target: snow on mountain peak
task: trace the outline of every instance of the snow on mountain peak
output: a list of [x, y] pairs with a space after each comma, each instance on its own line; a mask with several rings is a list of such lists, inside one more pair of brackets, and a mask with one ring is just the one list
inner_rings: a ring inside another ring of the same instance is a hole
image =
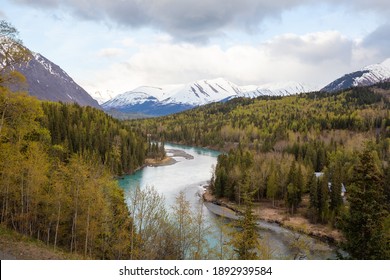
[[210, 80], [201, 80], [189, 83], [180, 88], [177, 88], [172, 96], [164, 101], [164, 103], [188, 104], [195, 106], [204, 105], [213, 102], [219, 101], [231, 96], [238, 95], [240, 91], [238, 86], [226, 80], [221, 78]]
[[381, 82], [388, 80], [390, 77], [390, 57], [381, 63], [369, 65], [361, 69], [361, 70], [346, 74], [332, 82], [323, 88], [322, 91], [332, 92], [358, 86], [369, 86]]
[[390, 58], [387, 58], [386, 60], [381, 63], [381, 65], [389, 69], [390, 71]]
[[68, 74], [56, 65], [40, 54], [35, 52], [32, 52], [32, 54], [35, 60], [38, 62], [51, 74], [61, 78], [64, 79], [71, 80], [66, 78], [68, 78]]
[[208, 80], [204, 79], [181, 85], [174, 85], [157, 87], [147, 86], [142, 86], [128, 92], [123, 93], [108, 101], [102, 105], [105, 109], [117, 109], [125, 111], [138, 110], [149, 110], [149, 112], [161, 108], [170, 108], [172, 114], [172, 107], [178, 108], [175, 112], [214, 102], [218, 102], [232, 98], [239, 97], [247, 97], [252, 98], [267, 95], [290, 95], [305, 92], [314, 91], [314, 88], [295, 82], [290, 82], [273, 84], [269, 84], [258, 86], [245, 86], [241, 87], [223, 78], [217, 78]]
[[385, 80], [389, 78], [390, 78], [390, 59], [386, 59], [385, 61], [379, 64], [373, 64], [365, 67], [360, 70], [364, 73], [361, 76], [356, 78], [353, 83], [353, 86], [365, 85], [369, 85], [377, 83]]
[[269, 83], [258, 86], [250, 85], [252, 86], [245, 86], [241, 87], [242, 91], [242, 97], [249, 97], [253, 98], [254, 97], [267, 95], [272, 96], [284, 96], [301, 93], [309, 92], [317, 90], [317, 88], [304, 84], [291, 81], [286, 82], [276, 83]]

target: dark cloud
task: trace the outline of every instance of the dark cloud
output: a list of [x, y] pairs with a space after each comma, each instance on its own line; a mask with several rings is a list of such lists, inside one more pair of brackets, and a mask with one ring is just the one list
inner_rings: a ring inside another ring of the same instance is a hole
[[320, 0], [316, 1], [310, 0], [206, 0], [94, 0], [87, 1], [72, 0], [8, 0], [16, 3], [45, 8], [66, 8], [79, 17], [90, 20], [104, 21], [122, 26], [129, 26], [134, 28], [143, 27], [151, 27], [168, 33], [177, 40], [194, 41], [206, 41], [211, 37], [221, 35], [229, 28], [251, 31], [258, 29], [264, 19], [271, 17], [278, 17], [285, 11], [302, 5], [311, 4], [328, 3], [334, 5], [343, 5], [349, 9], [356, 10], [368, 9], [386, 13], [390, 11], [388, 0]]
[[172, 35], [175, 39], [189, 41], [206, 41], [210, 37], [223, 34], [225, 28], [246, 29], [252, 29], [257, 27], [267, 17], [279, 16], [283, 11], [306, 2], [310, 2], [310, 0], [284, 0], [280, 1], [258, 0], [215, 0], [211, 1], [191, 0], [150, 0], [146, 1], [134, 0], [97, 0], [93, 1], [67, 0], [9, 0], [17, 3], [44, 8], [66, 8], [79, 17], [90, 20], [106, 21], [123, 26], [138, 27], [150, 27], [164, 31]]
[[363, 47], [372, 49], [378, 53], [381, 56], [380, 59], [384, 59], [390, 57], [390, 22], [380, 26], [370, 34], [365, 37], [362, 43]]

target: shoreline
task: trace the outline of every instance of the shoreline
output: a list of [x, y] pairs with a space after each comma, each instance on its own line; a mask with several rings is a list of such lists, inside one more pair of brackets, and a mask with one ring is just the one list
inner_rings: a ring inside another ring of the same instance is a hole
[[[287, 213], [285, 208], [273, 208], [271, 202], [262, 202], [258, 203], [254, 203], [254, 213], [257, 219], [263, 221], [271, 223], [275, 223], [282, 227], [320, 240], [326, 242], [336, 245], [340, 244], [343, 240], [343, 236], [339, 230], [329, 228], [327, 225], [315, 224], [310, 223], [303, 215], [297, 215], [292, 216]], [[236, 203], [230, 202], [225, 199], [218, 199], [210, 193], [209, 187], [206, 187], [202, 197], [204, 201], [210, 203], [227, 208], [237, 213], [241, 213]]]
[[175, 164], [178, 162], [174, 157], [181, 157], [187, 160], [191, 160], [195, 157], [191, 155], [182, 150], [178, 149], [167, 149], [165, 150], [166, 154], [170, 154], [161, 159], [158, 159], [146, 158], [143, 166], [135, 171], [135, 172], [142, 169], [147, 166], [154, 167], [167, 166]]

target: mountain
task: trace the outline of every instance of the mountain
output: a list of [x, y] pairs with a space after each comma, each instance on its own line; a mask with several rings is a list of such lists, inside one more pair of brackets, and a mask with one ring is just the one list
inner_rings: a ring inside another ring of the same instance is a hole
[[67, 103], [77, 103], [82, 106], [90, 106], [98, 108], [101, 108], [97, 102], [63, 70], [60, 67], [49, 60], [42, 55], [38, 53], [31, 52], [31, 59], [27, 62], [16, 65], [14, 65], [14, 69], [20, 72], [26, 77], [27, 89], [30, 95], [35, 96], [40, 100], [59, 101]]
[[268, 84], [260, 86], [248, 86], [240, 87], [231, 82], [221, 78], [209, 80], [201, 80], [182, 85], [174, 85], [159, 87], [142, 86], [130, 91], [119, 95], [101, 105], [106, 111], [114, 110], [126, 113], [138, 113], [156, 116], [171, 114], [214, 102], [219, 102], [238, 97], [246, 97], [253, 98], [266, 95], [288, 95], [312, 91], [310, 87], [297, 83], [292, 82], [281, 84]]
[[332, 92], [347, 89], [352, 87], [361, 86], [367, 86], [375, 84], [381, 82], [383, 82], [390, 79], [390, 58], [379, 64], [375, 64], [367, 66], [358, 71], [347, 74], [337, 79], [323, 88], [321, 91]]
[[113, 91], [107, 90], [104, 92], [99, 91], [91, 92], [90, 93], [91, 97], [96, 100], [99, 104], [102, 104], [108, 101], [113, 98], [114, 94]]
[[254, 98], [260, 96], [286, 96], [300, 93], [309, 92], [317, 90], [317, 89], [308, 85], [289, 81], [291, 82], [277, 83], [272, 83], [264, 84], [260, 86], [247, 86], [241, 87], [242, 92], [241, 96], [243, 97]]

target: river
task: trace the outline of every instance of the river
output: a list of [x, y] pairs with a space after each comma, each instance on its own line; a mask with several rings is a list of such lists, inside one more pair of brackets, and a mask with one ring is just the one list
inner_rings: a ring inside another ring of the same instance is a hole
[[[180, 145], [166, 144], [167, 156], [174, 155], [169, 153], [170, 150], [180, 150], [193, 157], [187, 158], [181, 156], [175, 157], [176, 163], [171, 165], [154, 167], [147, 166], [133, 174], [120, 179], [119, 184], [125, 191], [134, 188], [138, 185], [142, 188], [146, 186], [152, 186], [165, 196], [168, 209], [172, 206], [176, 197], [180, 191], [184, 191], [187, 199], [194, 207], [202, 205], [205, 218], [209, 223], [211, 227], [215, 229], [219, 218], [209, 210], [203, 202], [200, 196], [204, 189], [203, 188], [211, 178], [212, 171], [212, 167], [216, 165], [219, 152], [207, 149]], [[326, 243], [311, 237], [297, 233], [281, 227], [276, 224], [259, 221], [258, 223], [261, 229], [260, 232], [262, 239], [271, 249], [273, 259], [288, 259], [293, 258], [318, 259], [334, 259], [336, 256], [334, 248]], [[305, 247], [304, 253], [293, 248], [299, 243], [299, 247]], [[216, 242], [211, 235], [208, 242], [212, 245]], [[210, 209], [214, 206], [207, 205]]]

